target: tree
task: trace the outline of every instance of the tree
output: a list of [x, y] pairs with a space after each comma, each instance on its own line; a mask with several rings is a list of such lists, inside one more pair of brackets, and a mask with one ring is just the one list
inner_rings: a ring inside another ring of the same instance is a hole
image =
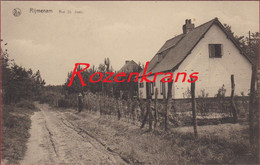
[[239, 36], [235, 35], [231, 28], [231, 26], [226, 24], [223, 24], [227, 32], [233, 37], [234, 37], [235, 41], [240, 47], [242, 49], [243, 53], [247, 55], [254, 64], [259, 67], [259, 32], [256, 32], [250, 33], [250, 39], [248, 35], [248, 37], [243, 36]]
[[37, 71], [34, 75], [32, 70], [28, 68], [28, 70], [21, 66], [18, 66], [14, 61], [9, 59], [9, 56], [6, 48], [5, 52], [1, 47], [1, 72], [2, 88], [3, 92], [2, 93], [3, 103], [9, 104], [10, 103], [14, 103], [22, 99], [31, 99], [35, 98], [35, 96], [39, 95], [40, 91], [45, 84], [45, 81], [41, 78], [40, 71]]

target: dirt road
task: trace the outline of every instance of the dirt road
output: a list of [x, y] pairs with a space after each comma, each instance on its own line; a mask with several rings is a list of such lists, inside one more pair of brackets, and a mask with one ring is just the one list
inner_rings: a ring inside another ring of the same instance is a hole
[[120, 120], [114, 115], [104, 115], [100, 116], [99, 112], [92, 111], [85, 109], [79, 114], [75, 114], [76, 110], [69, 108], [65, 109], [57, 108], [53, 108], [45, 104], [35, 104], [41, 110], [32, 116], [32, 126], [30, 130], [31, 136], [27, 145], [28, 148], [24, 160], [19, 163], [24, 164], [112, 164], [205, 164], [225, 164], [229, 163], [234, 164], [248, 164], [249, 160], [254, 160], [250, 155], [248, 156], [249, 151], [246, 144], [248, 137], [245, 137], [248, 125], [234, 124], [224, 124], [204, 126], [198, 126], [199, 138], [194, 140], [193, 136], [193, 127], [181, 127], [173, 128], [167, 133], [163, 130], [163, 126], [158, 128], [151, 132], [148, 132], [148, 125], [144, 129], [140, 129], [140, 122], [129, 121], [126, 117]]
[[27, 145], [28, 148], [24, 159], [21, 164], [84, 164], [127, 164], [118, 154], [111, 151], [105, 146], [85, 131], [72, 124], [61, 112], [52, 110], [52, 108], [45, 104], [36, 104], [40, 111], [35, 113], [32, 117], [32, 126], [30, 132], [31, 136]]

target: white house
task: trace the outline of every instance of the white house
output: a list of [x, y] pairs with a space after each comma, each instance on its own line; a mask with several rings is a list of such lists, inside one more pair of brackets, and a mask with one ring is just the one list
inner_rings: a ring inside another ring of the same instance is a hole
[[[153, 80], [155, 73], [162, 72], [172, 72], [175, 77], [178, 72], [186, 72], [187, 76], [185, 82], [181, 81], [184, 76], [180, 76], [178, 82], [173, 82], [172, 91], [172, 98], [184, 98], [188, 96], [187, 94], [191, 84], [187, 82], [191, 73], [195, 72], [199, 72], [197, 81], [196, 82], [196, 97], [200, 96], [203, 89], [208, 95], [208, 97], [214, 97], [220, 88], [224, 85], [226, 92], [226, 96], [230, 96], [231, 92], [231, 75], [234, 74], [235, 84], [235, 95], [241, 95], [242, 91], [246, 96], [249, 92], [252, 67], [252, 63], [248, 57], [243, 54], [239, 46], [231, 35], [226, 31], [224, 27], [217, 18], [216, 18], [197, 27], [192, 24], [191, 20], [187, 20], [183, 26], [183, 33], [167, 41], [151, 60], [148, 66], [146, 73], [153, 72], [147, 79]], [[162, 84], [161, 79], [166, 75], [158, 75], [155, 82], [152, 86], [153, 89], [158, 88], [158, 97], [159, 99], [163, 98], [162, 91]], [[143, 71], [139, 74], [138, 87], [139, 97], [146, 98], [146, 82], [140, 83]], [[167, 92], [167, 83], [165, 83], [166, 90]], [[152, 98], [156, 97], [153, 93]]]

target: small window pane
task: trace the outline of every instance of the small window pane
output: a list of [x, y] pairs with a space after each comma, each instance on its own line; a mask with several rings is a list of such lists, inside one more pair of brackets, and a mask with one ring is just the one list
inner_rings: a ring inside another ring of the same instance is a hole
[[220, 44], [216, 44], [215, 47], [215, 56], [216, 58], [220, 58], [221, 56], [221, 45]]
[[209, 57], [212, 58], [221, 58], [222, 56], [222, 45], [220, 44], [209, 44]]

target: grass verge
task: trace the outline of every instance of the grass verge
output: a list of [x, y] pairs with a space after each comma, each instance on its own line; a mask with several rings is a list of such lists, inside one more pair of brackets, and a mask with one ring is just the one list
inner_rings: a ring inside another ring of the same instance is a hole
[[18, 164], [20, 160], [22, 160], [25, 154], [26, 148], [27, 150], [26, 144], [30, 136], [29, 131], [29, 130], [31, 126], [31, 121], [30, 117], [36, 109], [33, 103], [29, 101], [25, 100], [22, 101], [16, 104], [8, 105], [1, 105], [1, 164]]
[[[110, 149], [116, 152], [134, 164], [216, 164], [258, 164], [258, 150], [251, 149], [248, 140], [248, 126], [239, 124], [224, 124], [205, 126], [198, 126], [199, 134], [199, 138], [195, 139], [192, 132], [192, 127], [188, 127], [188, 129], [181, 127], [172, 129], [166, 133], [162, 130], [158, 129], [152, 132], [147, 132], [147, 128], [141, 129], [137, 126], [123, 120], [119, 121], [114, 116], [105, 116], [99, 117], [98, 113], [84, 112], [80, 114], [66, 113], [67, 118], [88, 132], [100, 141], [104, 142]], [[187, 129], [184, 132], [183, 129]]]

